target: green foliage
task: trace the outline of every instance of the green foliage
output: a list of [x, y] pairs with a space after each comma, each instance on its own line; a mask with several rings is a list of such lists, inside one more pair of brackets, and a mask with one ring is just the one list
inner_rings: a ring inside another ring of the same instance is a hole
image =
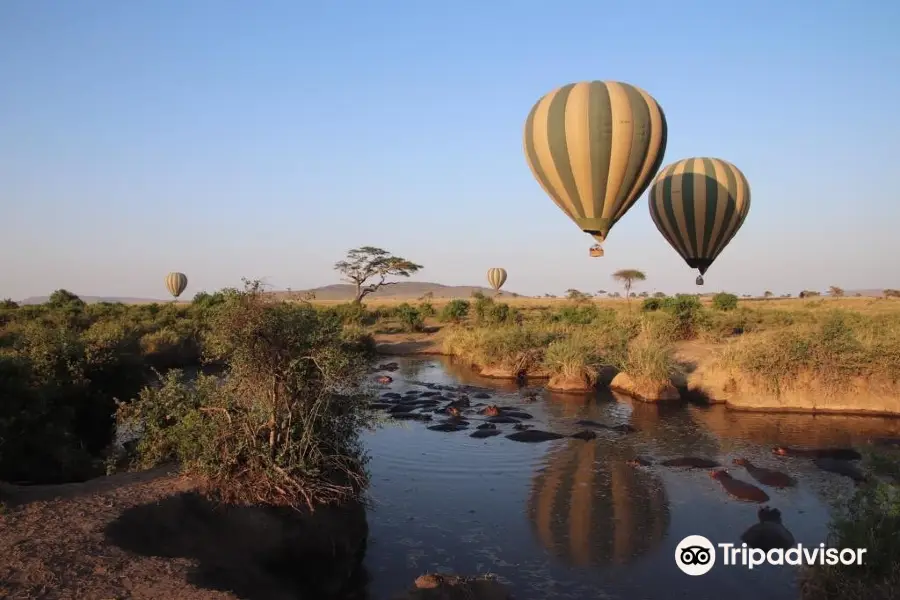
[[730, 311], [736, 309], [738, 305], [738, 298], [736, 295], [725, 292], [719, 292], [712, 297], [712, 304], [715, 309], [723, 311]]
[[674, 317], [676, 322], [675, 329], [675, 334], [680, 339], [691, 339], [696, 335], [700, 327], [703, 316], [703, 308], [701, 302], [696, 296], [687, 294], [678, 294], [678, 295], [665, 298], [662, 303], [662, 309]]
[[423, 301], [418, 304], [418, 309], [423, 318], [430, 318], [436, 316], [436, 311], [433, 305], [430, 301]]
[[[867, 550], [862, 565], [818, 565], [804, 569], [800, 579], [801, 600], [887, 600], [895, 598], [900, 587], [900, 538], [897, 534], [900, 529], [900, 487], [877, 480], [858, 488], [853, 496], [835, 511], [830, 527], [828, 546], [840, 548], [863, 548]], [[897, 456], [871, 456], [873, 470], [879, 471], [881, 466], [889, 466], [887, 476], [896, 477]]]
[[460, 299], [453, 299], [444, 306], [441, 313], [441, 320], [445, 322], [451, 322], [458, 323], [465, 319], [468, 316], [471, 305], [468, 301]]
[[360, 391], [367, 364], [364, 355], [348, 342], [340, 320], [334, 312], [317, 311], [311, 306], [268, 301], [261, 293], [257, 282], [249, 282], [245, 290], [231, 296], [217, 314], [208, 339], [208, 352], [228, 365], [221, 381], [202, 377], [191, 387], [171, 374], [158, 389], [146, 389], [134, 403], [120, 406], [118, 417], [122, 426], [143, 433], [138, 448], [138, 464], [145, 467], [176, 459], [185, 474], [205, 479], [213, 496], [231, 502], [311, 507], [358, 497], [366, 483], [365, 456], [357, 434], [368, 422], [367, 399]]
[[20, 306], [10, 298], [5, 298], [7, 299], [0, 300], [0, 310], [7, 310], [16, 309]]
[[422, 330], [424, 323], [423, 317], [419, 310], [408, 303], [404, 302], [397, 306], [396, 313], [405, 331], [413, 332]]
[[51, 308], [82, 308], [86, 305], [78, 296], [64, 289], [59, 289], [52, 293], [45, 304]]
[[487, 297], [477, 292], [473, 297], [475, 299], [474, 308], [475, 323], [479, 325], [500, 325], [510, 323], [514, 321], [516, 316], [516, 311], [507, 304], [495, 302], [493, 298]]
[[640, 309], [644, 312], [651, 312], [659, 310], [663, 307], [663, 302], [659, 297], [645, 298]]

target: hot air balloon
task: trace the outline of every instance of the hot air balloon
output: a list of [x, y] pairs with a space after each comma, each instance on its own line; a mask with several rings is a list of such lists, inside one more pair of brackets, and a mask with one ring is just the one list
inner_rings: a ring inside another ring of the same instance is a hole
[[497, 293], [502, 286], [503, 286], [507, 278], [507, 273], [505, 269], [501, 268], [490, 268], [487, 273], [487, 278], [490, 285]]
[[179, 297], [186, 287], [188, 282], [187, 277], [185, 274], [178, 272], [172, 272], [167, 275], [165, 280], [166, 286], [170, 294], [176, 299]]
[[612, 564], [627, 564], [654, 551], [667, 535], [670, 521], [669, 503], [663, 482], [650, 472], [629, 467], [619, 452], [604, 453], [597, 444], [568, 440], [565, 445], [550, 451], [545, 459], [547, 467], [534, 476], [527, 504], [527, 515], [537, 539], [546, 549], [575, 566], [606, 566]]
[[688, 158], [676, 162], [662, 169], [651, 186], [648, 202], [651, 216], [661, 234], [691, 268], [700, 270], [696, 281], [697, 285], [703, 285], [703, 275], [736, 234], [745, 220], [750, 208], [750, 187], [744, 174], [729, 162], [714, 158]]
[[[604, 242], [609, 232], [647, 188], [662, 163], [667, 141], [667, 124], [662, 108], [647, 92], [630, 84], [613, 81], [591, 81], [564, 85], [546, 94], [534, 105], [525, 122], [524, 143], [526, 158], [533, 175], [557, 206], [585, 232], [591, 234], [600, 243]], [[596, 245], [591, 256], [603, 256], [602, 250]]]

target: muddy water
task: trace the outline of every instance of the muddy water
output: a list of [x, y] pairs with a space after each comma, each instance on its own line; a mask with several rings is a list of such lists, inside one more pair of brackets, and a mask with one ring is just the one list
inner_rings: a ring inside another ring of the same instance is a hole
[[[735, 568], [719, 564], [700, 578], [683, 575], [674, 562], [675, 547], [686, 535], [701, 534], [715, 543], [735, 541], [756, 519], [758, 505], [731, 500], [705, 470], [680, 470], [657, 467], [634, 469], [623, 462], [636, 454], [659, 459], [688, 455], [717, 459], [736, 477], [755, 483], [742, 467], [731, 466], [731, 459], [744, 456], [756, 464], [789, 472], [799, 482], [795, 489], [764, 488], [798, 542], [814, 546], [825, 540], [831, 502], [853, 493], [850, 480], [818, 471], [807, 459], [773, 457], [772, 445], [863, 445], [868, 438], [900, 434], [900, 420], [850, 417], [737, 413], [721, 408], [660, 408], [613, 396], [554, 395], [540, 390], [536, 400], [515, 384], [480, 378], [444, 359], [399, 359], [400, 368], [382, 392], [428, 389], [424, 384], [443, 386], [469, 385], [485, 388], [492, 398], [471, 400], [518, 407], [532, 414], [534, 428], [568, 434], [584, 429], [574, 422], [586, 418], [611, 425], [629, 423], [640, 431], [629, 435], [600, 430], [595, 441], [564, 439], [535, 444], [519, 443], [500, 436], [484, 439], [470, 438], [480, 416], [472, 414], [469, 430], [446, 433], [427, 430], [429, 423], [390, 421], [364, 437], [372, 458], [370, 534], [366, 565], [370, 575], [369, 598], [388, 598], [424, 571], [492, 572], [511, 586], [518, 599], [685, 598], [796, 599], [795, 567]], [[513, 433], [512, 425], [496, 425], [506, 433]]]

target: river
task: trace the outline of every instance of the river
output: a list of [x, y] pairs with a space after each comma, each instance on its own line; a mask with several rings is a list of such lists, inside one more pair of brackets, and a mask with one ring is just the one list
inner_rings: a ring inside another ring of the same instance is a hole
[[[574, 422], [586, 418], [611, 425], [628, 423], [639, 430], [629, 435], [600, 429], [595, 440], [565, 439], [533, 444], [511, 441], [502, 435], [485, 439], [470, 438], [481, 415], [471, 415], [468, 431], [438, 432], [426, 429], [431, 423], [390, 420], [363, 436], [371, 457], [370, 535], [365, 565], [370, 577], [368, 598], [380, 600], [398, 592], [398, 582], [409, 582], [428, 570], [470, 574], [491, 572], [510, 585], [518, 600], [609, 598], [634, 599], [796, 599], [795, 566], [739, 567], [717, 565], [704, 576], [691, 577], [680, 572], [674, 559], [676, 545], [686, 536], [699, 533], [714, 542], [740, 542], [740, 535], [757, 520], [758, 505], [730, 499], [706, 470], [627, 466], [624, 460], [639, 455], [660, 459], [689, 455], [717, 459], [737, 478], [756, 483], [743, 468], [731, 465], [732, 458], [745, 457], [757, 465], [786, 471], [798, 481], [797, 487], [780, 490], [763, 486], [797, 542], [810, 546], [825, 541], [831, 503], [854, 492], [851, 480], [819, 471], [808, 459], [773, 457], [772, 445], [825, 446], [863, 445], [869, 437], [899, 435], [900, 420], [861, 417], [742, 413], [720, 407], [662, 406], [638, 403], [608, 392], [588, 396], [540, 392], [535, 400], [515, 383], [481, 378], [445, 358], [398, 358], [399, 368], [381, 392], [426, 391], [426, 387], [467, 385], [485, 388], [492, 398], [471, 401], [517, 407], [533, 415], [534, 428], [569, 434], [584, 428]], [[513, 425], [496, 425], [511, 434]]]

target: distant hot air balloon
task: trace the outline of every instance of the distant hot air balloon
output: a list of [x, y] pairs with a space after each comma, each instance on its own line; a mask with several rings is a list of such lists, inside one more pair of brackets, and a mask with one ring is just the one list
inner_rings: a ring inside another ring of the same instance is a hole
[[[662, 109], [653, 97], [643, 90], [626, 83], [611, 81], [592, 81], [568, 84], [546, 94], [532, 108], [525, 122], [524, 143], [526, 158], [534, 176], [558, 207], [584, 231], [602, 243], [611, 229], [646, 190], [663, 161], [667, 139], [667, 123]], [[603, 256], [602, 250], [595, 246], [599, 252], [592, 251], [591, 256]]]
[[507, 278], [507, 273], [505, 269], [501, 268], [490, 268], [487, 273], [487, 278], [490, 285], [497, 292], [504, 284]]
[[172, 296], [177, 299], [186, 288], [188, 280], [185, 274], [178, 272], [172, 272], [167, 275], [165, 281], [167, 289]]
[[698, 269], [697, 285], [703, 285], [703, 275], [736, 234], [745, 220], [750, 208], [750, 187], [744, 174], [729, 162], [714, 158], [687, 158], [662, 168], [652, 185], [648, 202], [651, 216], [661, 234], [691, 268]]

